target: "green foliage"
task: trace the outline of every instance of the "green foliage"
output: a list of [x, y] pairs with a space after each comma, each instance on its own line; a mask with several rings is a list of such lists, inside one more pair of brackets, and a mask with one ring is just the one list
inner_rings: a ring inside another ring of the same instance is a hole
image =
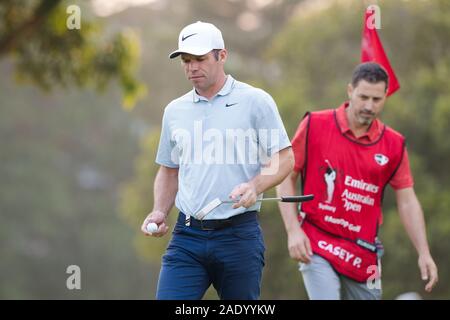
[[78, 87], [93, 87], [100, 91], [104, 91], [107, 84], [114, 78], [118, 78], [123, 94], [123, 104], [125, 108], [131, 109], [137, 101], [146, 95], [146, 87], [135, 78], [140, 54], [139, 39], [131, 29], [118, 32], [107, 39], [102, 34], [102, 29], [100, 25], [86, 19], [88, 7], [82, 5], [81, 29], [69, 30], [66, 26], [66, 21], [69, 16], [66, 12], [66, 7], [72, 3], [60, 1], [52, 1], [42, 0], [37, 6], [36, 2], [24, 1], [5, 1], [0, 4], [0, 58], [10, 55], [14, 57], [17, 72], [16, 77], [21, 82], [29, 82], [47, 91], [56, 88], [68, 88], [74, 85]]
[[[131, 244], [134, 231], [119, 219], [117, 207], [118, 185], [128, 177], [131, 167], [129, 160], [136, 152], [137, 146], [129, 128], [131, 120], [120, 107], [111, 108], [111, 102], [96, 98], [92, 93], [69, 95], [54, 95], [49, 99], [31, 88], [21, 88], [20, 94], [15, 93], [14, 85], [6, 79], [0, 79], [0, 96], [9, 98], [0, 100], [0, 139], [1, 143], [0, 166], [0, 253], [2, 260], [0, 267], [0, 299], [89, 299], [150, 298], [147, 287], [155, 278], [150, 265], [138, 260]], [[70, 291], [66, 287], [67, 267], [73, 264], [81, 267], [81, 290]], [[3, 74], [8, 74], [5, 65], [1, 65]]]

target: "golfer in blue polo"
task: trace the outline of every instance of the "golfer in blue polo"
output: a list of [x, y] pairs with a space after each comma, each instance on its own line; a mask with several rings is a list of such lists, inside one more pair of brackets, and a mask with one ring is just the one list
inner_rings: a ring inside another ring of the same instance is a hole
[[[294, 160], [290, 142], [283, 125], [275, 103], [269, 94], [262, 90], [236, 80], [230, 75], [225, 75], [224, 66], [228, 55], [220, 30], [210, 23], [196, 22], [185, 27], [179, 34], [178, 49], [169, 55], [171, 59], [180, 56], [186, 77], [194, 85], [192, 90], [169, 103], [165, 109], [162, 124], [162, 130], [156, 160], [160, 167], [154, 183], [154, 207], [142, 224], [142, 231], [147, 235], [158, 237], [164, 236], [169, 229], [166, 218], [174, 204], [179, 210], [179, 216], [173, 231], [171, 240], [163, 257], [156, 295], [156, 299], [201, 299], [211, 283], [221, 299], [259, 299], [265, 247], [258, 219], [258, 213], [263, 192], [281, 182], [293, 170]], [[214, 199], [235, 200], [235, 203], [225, 203], [216, 207], [203, 217], [198, 214]], [[148, 223], [156, 223], [159, 228], [151, 234], [147, 229]]]

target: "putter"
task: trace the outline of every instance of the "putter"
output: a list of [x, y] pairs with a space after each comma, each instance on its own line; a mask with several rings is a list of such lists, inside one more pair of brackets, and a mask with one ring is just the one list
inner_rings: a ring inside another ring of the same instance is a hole
[[[195, 215], [197, 219], [201, 220], [213, 210], [222, 204], [227, 203], [237, 203], [237, 200], [220, 200], [219, 198], [215, 198], [203, 208]], [[256, 202], [269, 201], [289, 202], [293, 202], [297, 203], [302, 202], [309, 201], [314, 199], [314, 195], [310, 194], [311, 195], [291, 196], [286, 196], [274, 198], [264, 198], [256, 200]]]

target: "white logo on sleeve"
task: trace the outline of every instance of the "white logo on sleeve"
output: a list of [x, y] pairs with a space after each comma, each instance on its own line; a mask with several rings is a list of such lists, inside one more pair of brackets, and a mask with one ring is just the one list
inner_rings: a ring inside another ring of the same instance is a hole
[[375, 161], [381, 166], [387, 165], [386, 164], [389, 162], [389, 158], [386, 156], [382, 154], [375, 154], [374, 157]]

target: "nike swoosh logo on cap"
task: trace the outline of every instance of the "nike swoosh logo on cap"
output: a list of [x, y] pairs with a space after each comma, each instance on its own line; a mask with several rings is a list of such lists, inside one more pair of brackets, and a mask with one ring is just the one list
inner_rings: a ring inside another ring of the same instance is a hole
[[183, 41], [192, 36], [197, 34], [198, 33], [194, 33], [186, 36], [182, 36], [182, 41]]
[[226, 107], [230, 107], [237, 104], [239, 103], [234, 103], [228, 104], [227, 102]]

